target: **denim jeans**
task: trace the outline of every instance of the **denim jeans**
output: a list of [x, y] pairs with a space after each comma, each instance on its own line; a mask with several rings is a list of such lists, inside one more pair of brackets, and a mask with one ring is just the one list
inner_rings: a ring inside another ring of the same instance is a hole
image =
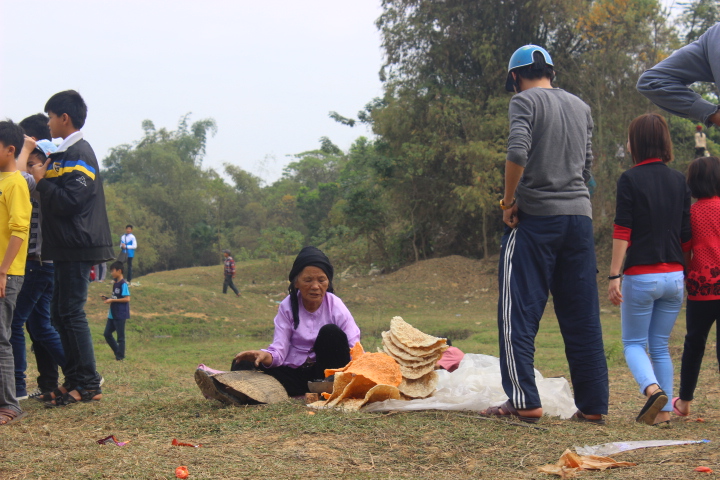
[[[668, 348], [669, 337], [683, 302], [683, 272], [633, 275], [624, 277], [622, 288], [623, 302], [621, 306], [622, 336], [626, 361], [643, 394], [649, 385], [658, 384], [671, 398], [673, 390], [673, 367]], [[672, 411], [672, 405], [669, 401], [662, 411]]]
[[[42, 391], [50, 391], [57, 386], [58, 365], [65, 367], [65, 358], [60, 336], [52, 325], [50, 317], [50, 306], [53, 290], [54, 267], [52, 263], [42, 263], [34, 260], [26, 262], [26, 273], [23, 285], [18, 295], [12, 323], [12, 335], [10, 340], [12, 345], [15, 365], [15, 374], [16, 396], [23, 396], [27, 394], [25, 372], [27, 368], [26, 350], [24, 328], [26, 326], [32, 340], [36, 352], [41, 354], [36, 356], [39, 374], [38, 384]], [[54, 372], [51, 378], [45, 378], [48, 372]]]
[[[104, 334], [106, 341], [113, 351], [115, 355], [116, 360], [123, 360], [125, 357], [125, 331], [126, 319], [116, 319], [108, 318], [105, 329]], [[117, 342], [114, 338], [112, 332], [117, 332]]]
[[23, 276], [8, 275], [5, 290], [5, 297], [0, 299], [0, 408], [9, 408], [18, 412], [22, 411], [15, 396], [14, 361], [10, 340], [13, 312], [18, 294], [22, 286]]
[[92, 262], [77, 262], [55, 261], [55, 282], [51, 305], [51, 319], [60, 336], [66, 357], [65, 378], [64, 387], [70, 390], [79, 386], [88, 390], [99, 390], [101, 377], [97, 371], [92, 338], [84, 308], [87, 298], [89, 279]]

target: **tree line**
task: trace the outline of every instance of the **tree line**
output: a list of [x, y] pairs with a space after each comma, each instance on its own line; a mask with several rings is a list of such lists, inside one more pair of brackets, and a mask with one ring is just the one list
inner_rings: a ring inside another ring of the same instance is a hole
[[[510, 95], [503, 91], [509, 57], [518, 46], [531, 43], [545, 46], [552, 54], [557, 73], [556, 86], [578, 95], [591, 106], [595, 125], [593, 140], [595, 186], [592, 196], [596, 242], [601, 250], [609, 247], [613, 220], [616, 178], [632, 163], [625, 151], [627, 125], [635, 116], [657, 109], [634, 90], [638, 75], [684, 44], [695, 39], [720, 18], [717, 0], [695, 0], [682, 3], [682, 14], [673, 19], [658, 0], [382, 0], [382, 13], [377, 21], [385, 58], [380, 72], [384, 93], [351, 118], [332, 111], [330, 117], [348, 126], [370, 125], [375, 138], [359, 137], [346, 152], [323, 136], [315, 149], [296, 154], [276, 182], [266, 185], [260, 178], [235, 165], [224, 164], [224, 175], [202, 166], [207, 141], [219, 128], [211, 118], [192, 122], [187, 114], [174, 130], [156, 129], [151, 120], [143, 122], [143, 137], [135, 143], [114, 147], [103, 161], [107, 203], [112, 230], [120, 233], [127, 222], [135, 225], [140, 242], [137, 270], [144, 272], [219, 263], [221, 248], [231, 248], [236, 259], [275, 258], [296, 253], [305, 243], [323, 247], [339, 265], [371, 265], [391, 269], [422, 259], [453, 254], [482, 258], [497, 252], [503, 226], [497, 203], [502, 193]], [[668, 115], [676, 159], [671, 165], [683, 172], [693, 157], [695, 122]], [[719, 155], [720, 132], [708, 130], [708, 150]], [[714, 86], [699, 84], [694, 87], [717, 103]]]

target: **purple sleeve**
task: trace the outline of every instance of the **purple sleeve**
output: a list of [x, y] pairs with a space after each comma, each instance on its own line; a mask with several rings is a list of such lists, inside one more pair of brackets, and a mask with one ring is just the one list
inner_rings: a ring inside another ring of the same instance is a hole
[[286, 306], [285, 302], [282, 303], [274, 320], [274, 336], [273, 341], [269, 347], [263, 350], [268, 352], [272, 355], [273, 359], [272, 363], [269, 367], [277, 367], [282, 365], [290, 350], [293, 324], [292, 319], [292, 315], [288, 301]]
[[348, 338], [349, 347], [353, 347], [360, 339], [361, 333], [359, 328], [355, 322], [353, 317], [345, 305], [337, 296], [335, 299], [336, 303], [334, 311], [335, 323], [344, 331]]

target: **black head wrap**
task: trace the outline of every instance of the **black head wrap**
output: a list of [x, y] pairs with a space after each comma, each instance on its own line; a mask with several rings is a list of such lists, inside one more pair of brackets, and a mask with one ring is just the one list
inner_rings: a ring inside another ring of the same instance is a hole
[[290, 283], [288, 289], [290, 295], [294, 329], [297, 329], [299, 322], [299, 314], [298, 291], [294, 283], [297, 276], [302, 272], [305, 267], [311, 266], [319, 268], [327, 275], [329, 283], [327, 292], [333, 293], [334, 291], [332, 284], [333, 276], [334, 272], [333, 267], [328, 258], [322, 251], [312, 246], [308, 246], [303, 248], [297, 256], [295, 260], [289, 275], [289, 279]]

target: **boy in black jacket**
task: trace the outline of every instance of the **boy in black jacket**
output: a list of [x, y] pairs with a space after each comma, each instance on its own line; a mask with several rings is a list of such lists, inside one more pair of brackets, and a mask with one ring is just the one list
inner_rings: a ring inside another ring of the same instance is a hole
[[87, 297], [89, 277], [92, 265], [110, 260], [114, 257], [102, 183], [95, 154], [80, 130], [84, 124], [87, 113], [86, 103], [76, 91], [68, 90], [53, 95], [45, 106], [52, 138], [64, 138], [56, 153], [51, 154], [45, 165], [35, 165], [31, 172], [37, 182], [36, 190], [40, 193], [43, 231], [42, 258], [55, 261], [55, 286], [51, 303], [52, 321], [60, 335], [67, 361], [65, 384], [43, 398], [55, 406], [100, 400], [102, 396], [100, 387], [101, 377], [97, 371], [92, 340], [84, 308]]

